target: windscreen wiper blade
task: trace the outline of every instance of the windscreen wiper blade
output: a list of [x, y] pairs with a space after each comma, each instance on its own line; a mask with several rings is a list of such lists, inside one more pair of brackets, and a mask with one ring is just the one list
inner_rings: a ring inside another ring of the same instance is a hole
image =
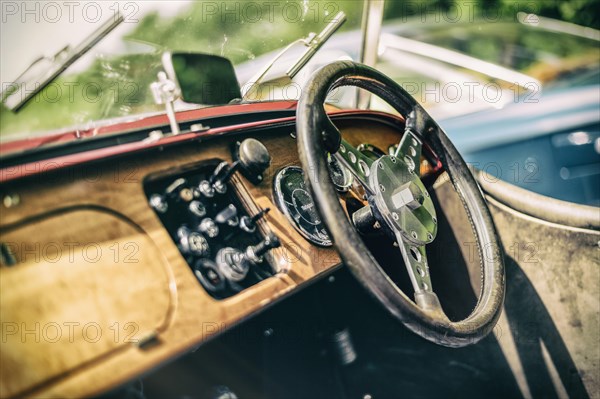
[[[46, 56], [36, 59], [15, 81], [8, 85], [0, 94], [3, 104], [13, 112], [17, 112], [37, 94], [47, 86], [70, 66], [85, 54], [124, 21], [123, 16], [119, 13], [101, 26], [77, 46], [73, 48], [67, 46], [51, 57]], [[35, 69], [39, 67], [43, 70], [35, 74]], [[43, 62], [49, 64], [44, 68]]]
[[310, 60], [316, 53], [345, 22], [347, 18], [345, 12], [341, 11], [335, 15], [324, 29], [319, 34], [311, 33], [305, 38], [299, 39], [291, 43], [280, 52], [242, 87], [242, 92], [243, 100], [248, 100], [249, 97], [254, 94], [260, 84], [262, 84], [267, 72], [274, 66], [276, 62], [292, 48], [299, 44], [301, 44], [306, 47], [299, 58], [295, 60], [292, 66], [288, 68], [285, 74], [289, 79], [293, 79], [297, 74]]

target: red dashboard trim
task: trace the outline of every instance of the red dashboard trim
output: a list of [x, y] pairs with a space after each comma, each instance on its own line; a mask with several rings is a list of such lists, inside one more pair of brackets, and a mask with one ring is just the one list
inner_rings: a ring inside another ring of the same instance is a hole
[[[187, 133], [168, 137], [152, 142], [134, 142], [63, 156], [38, 161], [4, 168], [0, 169], [0, 183], [6, 182], [34, 175], [119, 155], [176, 143], [208, 136], [212, 136], [259, 126], [268, 126], [273, 124], [294, 121], [296, 117], [286, 117], [211, 129], [200, 133]], [[296, 102], [285, 101], [287, 102], [279, 102], [233, 105], [181, 112], [177, 114], [180, 121], [186, 121], [213, 116], [244, 112], [253, 112], [269, 110], [288, 110], [296, 107]], [[158, 115], [135, 121], [101, 127], [95, 134], [108, 134], [126, 130], [137, 129], [154, 125], [168, 123], [166, 115]], [[331, 116], [373, 116], [403, 123], [403, 118], [379, 111], [351, 110], [330, 111]], [[47, 137], [15, 142], [11, 150], [32, 148], [49, 139]], [[71, 140], [79, 132], [68, 132], [55, 135], [56, 142]], [[6, 144], [3, 149], [8, 149]]]
[[[61, 132], [9, 142], [0, 145], [0, 154], [31, 149], [47, 143], [57, 143], [66, 142], [78, 139], [82, 137], [92, 137], [100, 135], [111, 134], [157, 125], [168, 125], [169, 123], [166, 113], [149, 116], [140, 119], [105, 125], [86, 130], [69, 130]], [[272, 102], [229, 105], [183, 111], [177, 112], [177, 117], [180, 122], [184, 122], [204, 118], [225, 115], [235, 113], [246, 113], [275, 110], [288, 110], [296, 108], [296, 101], [279, 101]]]

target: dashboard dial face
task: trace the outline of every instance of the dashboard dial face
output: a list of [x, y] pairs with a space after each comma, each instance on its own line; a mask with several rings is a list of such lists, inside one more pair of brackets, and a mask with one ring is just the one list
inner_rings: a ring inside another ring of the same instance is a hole
[[327, 233], [320, 217], [317, 212], [315, 204], [305, 184], [303, 170], [299, 167], [291, 166], [283, 169], [276, 174], [274, 181], [274, 194], [278, 207], [286, 216], [299, 233], [308, 240], [313, 243], [320, 246], [331, 246], [332, 242]]
[[327, 159], [328, 163], [329, 173], [335, 186], [338, 191], [343, 193], [348, 191], [352, 185], [354, 178], [350, 171], [338, 161], [335, 157], [329, 154]]

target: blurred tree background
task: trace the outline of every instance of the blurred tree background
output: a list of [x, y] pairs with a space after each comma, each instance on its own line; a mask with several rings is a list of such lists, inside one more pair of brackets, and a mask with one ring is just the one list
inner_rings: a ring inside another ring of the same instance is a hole
[[[309, 0], [290, 0], [280, 1], [279, 10], [272, 13], [275, 17], [270, 21], [264, 8], [260, 11], [237, 0], [218, 1], [219, 9], [215, 12], [205, 4], [216, 3], [199, 1], [188, 10], [172, 18], [162, 18], [158, 12], [148, 14], [128, 37], [152, 43], [159, 43], [167, 48], [185, 51], [196, 51], [200, 48], [209, 53], [219, 53], [231, 59], [234, 63], [250, 59], [257, 55], [279, 48], [311, 31], [319, 31], [336, 11], [343, 11], [349, 16], [341, 31], [359, 29], [363, 8], [363, 0]], [[462, 22], [472, 17], [476, 20], [491, 22], [516, 20], [518, 12], [530, 13], [600, 29], [600, 0], [386, 0], [384, 20], [400, 19], [404, 21], [416, 19], [426, 23], [435, 21], [435, 15], [440, 14], [452, 18], [459, 14]], [[190, 21], [198, 21], [191, 30]], [[305, 14], [300, 16], [295, 10], [302, 10]], [[259, 0], [249, 4], [262, 4]], [[225, 31], [227, 38], [222, 37]]]
[[[194, 51], [222, 55], [232, 60], [235, 64], [254, 59], [258, 56], [283, 47], [294, 40], [321, 30], [336, 12], [343, 11], [348, 15], [348, 21], [341, 29], [346, 31], [360, 29], [363, 5], [361, 0], [280, 0], [275, 2], [227, 0], [214, 1], [197, 1], [186, 5], [173, 16], [163, 16], [156, 10], [140, 16], [140, 21], [123, 39], [154, 44], [154, 50], [150, 54], [131, 56], [99, 55], [92, 52], [87, 56], [96, 58], [88, 70], [76, 74], [68, 72], [39, 94], [18, 114], [11, 113], [3, 105], [0, 109], [0, 136], [4, 139], [38, 131], [57, 129], [75, 125], [84, 126], [97, 120], [151, 111], [161, 111], [162, 107], [154, 106], [147, 86], [156, 78], [156, 72], [161, 69], [160, 54], [163, 50]], [[419, 21], [425, 22], [434, 21], [437, 15], [457, 16], [457, 9], [462, 23], [472, 17], [475, 21], [494, 22], [501, 20], [515, 21], [518, 13], [531, 13], [594, 28], [600, 28], [600, 0], [386, 0], [384, 20]], [[64, 94], [57, 99], [55, 87], [75, 82], [82, 87], [88, 84], [86, 91], [76, 90], [73, 97]], [[276, 4], [275, 12], [265, 13], [263, 7], [265, 3]], [[491, 49], [482, 49], [482, 55]], [[175, 8], [181, 3], [173, 2]]]
[[462, 10], [473, 9], [476, 17], [494, 19], [499, 16], [506, 20], [515, 18], [518, 12], [532, 13], [541, 16], [560, 20], [598, 29], [600, 28], [600, 0], [386, 0], [386, 18], [390, 19], [411, 16], [418, 16], [424, 12], [433, 12], [437, 10], [447, 13], [452, 13], [458, 6]]

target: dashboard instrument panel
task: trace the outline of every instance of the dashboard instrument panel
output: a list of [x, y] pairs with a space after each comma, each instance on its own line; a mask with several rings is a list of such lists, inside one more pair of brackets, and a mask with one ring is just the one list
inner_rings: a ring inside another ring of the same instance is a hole
[[[20, 204], [2, 210], [0, 233], [4, 242], [14, 243], [15, 266], [0, 265], [3, 300], [0, 304], [0, 320], [30, 327], [35, 321], [60, 322], [54, 314], [64, 315], [64, 321], [80, 323], [71, 346], [42, 341], [20, 340], [20, 334], [11, 335], [1, 358], [0, 378], [11, 383], [0, 386], [0, 396], [93, 396], [115, 387], [206, 341], [214, 335], [236, 324], [307, 283], [334, 270], [341, 262], [317, 213], [304, 181], [295, 141], [288, 135], [293, 126], [286, 120], [239, 129], [235, 139], [253, 138], [262, 142], [272, 157], [270, 167], [265, 170], [263, 183], [255, 184], [238, 171], [231, 175], [227, 192], [218, 203], [187, 189], [198, 186], [213, 171], [201, 169], [212, 160], [236, 163], [231, 151], [232, 135], [204, 133], [202, 139], [193, 136], [179, 144], [172, 144], [102, 159], [84, 167], [60, 169], [28, 178], [3, 183], [2, 192], [20, 196]], [[273, 232], [283, 245], [271, 250], [265, 261], [269, 273], [259, 280], [242, 280], [243, 289], [233, 295], [216, 295], [210, 273], [198, 277], [197, 269], [213, 265], [223, 244], [211, 238], [209, 229], [202, 232], [210, 246], [209, 253], [197, 236], [183, 236], [180, 222], [186, 219], [188, 228], [197, 229], [208, 216], [216, 222], [227, 245], [242, 250], [257, 245]], [[367, 119], [358, 112], [332, 117], [346, 140], [354, 146], [368, 141], [382, 149], [397, 143], [403, 130], [402, 121], [389, 116]], [[228, 233], [239, 231], [243, 217], [252, 217], [269, 208], [255, 233], [239, 233], [248, 240], [237, 243]], [[91, 322], [103, 334], [100, 343], [87, 343], [81, 329]], [[341, 193], [351, 182], [343, 171], [334, 178]], [[55, 250], [46, 255], [46, 262], [39, 262], [31, 248]], [[162, 203], [156, 195], [167, 196], [169, 209], [162, 213]], [[290, 223], [286, 213], [295, 214], [302, 228]], [[20, 366], [23, 356], [31, 358], [27, 371]], [[115, 321], [119, 321], [118, 342], [114, 341]], [[235, 205], [238, 220], [227, 211]], [[178, 218], [165, 218], [173, 212]], [[197, 203], [201, 200], [206, 212]]]

